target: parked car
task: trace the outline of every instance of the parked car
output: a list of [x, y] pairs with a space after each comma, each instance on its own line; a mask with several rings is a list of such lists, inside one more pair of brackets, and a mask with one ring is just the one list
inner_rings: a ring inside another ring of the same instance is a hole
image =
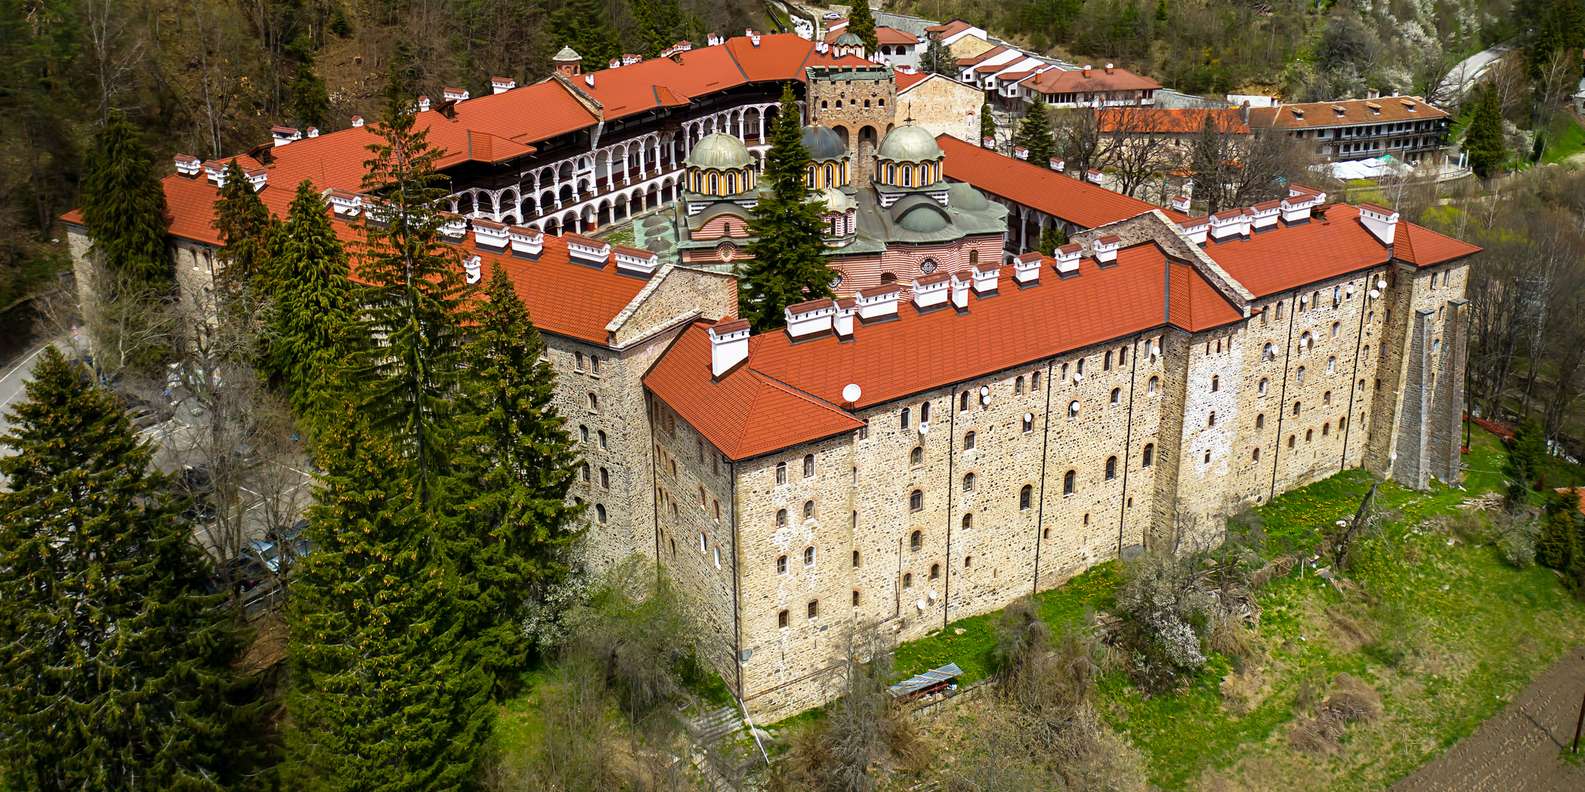
[[225, 593], [228, 585], [238, 594], [247, 594], [270, 580], [270, 571], [256, 558], [244, 554], [233, 558], [221, 565], [210, 580], [207, 589], [210, 594]]
[[264, 538], [249, 541], [248, 552], [272, 573], [279, 573], [284, 552], [289, 553], [288, 572], [293, 563], [309, 554], [313, 548], [310, 542], [304, 535], [308, 522], [300, 519], [287, 528], [277, 533], [273, 531]]
[[177, 494], [187, 500], [187, 505], [183, 512], [184, 517], [193, 522], [206, 522], [214, 519], [216, 515], [216, 508], [212, 498], [214, 487], [213, 477], [206, 467], [184, 466], [178, 477]]

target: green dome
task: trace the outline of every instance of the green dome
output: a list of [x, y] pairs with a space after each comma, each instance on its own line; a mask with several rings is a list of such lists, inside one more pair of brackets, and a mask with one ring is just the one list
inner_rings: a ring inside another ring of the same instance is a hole
[[950, 220], [945, 211], [935, 200], [923, 195], [914, 195], [904, 198], [892, 206], [891, 211], [897, 225], [906, 230], [918, 233], [932, 233], [941, 231], [949, 225]]
[[829, 160], [840, 159], [847, 155], [846, 147], [839, 135], [828, 127], [817, 125], [810, 125], [803, 128], [801, 140], [811, 159], [817, 162]]
[[564, 62], [581, 61], [581, 56], [569, 46], [564, 46], [553, 58], [553, 62]]
[[916, 126], [902, 126], [891, 131], [882, 142], [877, 153], [880, 158], [905, 162], [915, 162], [932, 161], [942, 158], [943, 154], [932, 135], [924, 129]]
[[968, 183], [957, 182], [950, 185], [948, 189], [948, 200], [951, 207], [968, 211], [980, 211], [985, 209], [989, 206], [989, 202], [981, 192]]
[[848, 31], [841, 34], [834, 42], [834, 46], [858, 46], [862, 47], [864, 43], [861, 38], [851, 31]]
[[700, 140], [691, 150], [686, 160], [687, 166], [696, 168], [725, 170], [745, 168], [753, 163], [753, 158], [742, 141], [736, 137], [725, 133], [713, 133]]

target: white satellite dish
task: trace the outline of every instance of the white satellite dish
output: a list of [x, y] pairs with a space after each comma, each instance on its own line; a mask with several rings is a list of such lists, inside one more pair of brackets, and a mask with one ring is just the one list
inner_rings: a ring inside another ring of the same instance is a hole
[[982, 385], [979, 389], [980, 396], [985, 397], [989, 396], [990, 392], [990, 388], [986, 385]]
[[925, 421], [920, 421], [918, 424], [918, 431], [921, 436], [926, 435], [929, 429], [929, 422]]
[[1371, 299], [1376, 299], [1380, 297], [1380, 291], [1376, 289], [1372, 289], [1368, 294]]
[[1387, 286], [1387, 281], [1383, 278], [1379, 278], [1376, 285], [1378, 290], [1384, 290]]
[[856, 402], [861, 398], [862, 392], [861, 387], [856, 383], [850, 383], [845, 385], [842, 391], [842, 397], [844, 401], [851, 404]]
[[924, 599], [920, 599], [916, 601], [916, 608], [921, 611], [924, 611], [926, 608], [926, 603]]

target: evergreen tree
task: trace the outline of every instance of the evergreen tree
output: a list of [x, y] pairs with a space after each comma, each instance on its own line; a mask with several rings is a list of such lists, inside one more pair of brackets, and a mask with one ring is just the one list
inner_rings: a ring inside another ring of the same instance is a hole
[[1038, 251], [1047, 256], [1054, 255], [1056, 248], [1067, 243], [1067, 237], [1061, 228], [1055, 225], [1050, 225], [1043, 230], [1038, 241]]
[[1028, 161], [1044, 167], [1047, 162], [1056, 155], [1056, 150], [1050, 118], [1045, 108], [1039, 105], [1034, 105], [1025, 113], [1014, 140], [1016, 145], [1022, 146], [1028, 150]]
[[783, 326], [785, 306], [830, 295], [832, 274], [825, 261], [824, 227], [819, 204], [809, 199], [806, 176], [811, 160], [801, 141], [801, 116], [790, 87], [784, 87], [779, 113], [773, 121], [770, 146], [761, 180], [768, 188], [755, 206], [748, 230], [755, 238], [749, 249], [753, 259], [744, 264], [739, 281], [739, 310], [757, 332]]
[[291, 114], [297, 123], [303, 126], [324, 126], [329, 118], [330, 106], [327, 88], [323, 80], [314, 71], [311, 54], [305, 54], [302, 61], [298, 64], [295, 75], [289, 87], [290, 100], [289, 105]]
[[1536, 558], [1542, 565], [1567, 573], [1581, 554], [1578, 538], [1580, 524], [1578, 496], [1571, 492], [1566, 495], [1549, 498], [1536, 545]]
[[1541, 470], [1547, 455], [1547, 446], [1544, 432], [1539, 424], [1532, 419], [1523, 422], [1518, 428], [1510, 445], [1504, 472], [1509, 480], [1508, 496], [1511, 503], [1522, 503], [1541, 475]]
[[1472, 118], [1466, 130], [1463, 145], [1470, 166], [1477, 176], [1483, 179], [1488, 178], [1500, 171], [1508, 155], [1504, 137], [1501, 110], [1495, 90], [1488, 84], [1481, 87], [1476, 96]]
[[997, 137], [997, 124], [989, 102], [982, 104], [980, 115], [980, 133], [982, 146], [984, 140], [988, 139], [992, 141], [993, 147]]
[[853, 0], [849, 11], [847, 28], [843, 31], [853, 33], [863, 41], [867, 55], [878, 52], [878, 40], [876, 30], [876, 22], [867, 0]]
[[245, 175], [238, 162], [234, 159], [226, 165], [224, 186], [215, 205], [216, 213], [214, 224], [223, 246], [222, 256], [224, 261], [217, 284], [223, 295], [235, 296], [257, 285], [256, 278], [268, 267], [269, 245], [274, 220]]
[[611, 59], [619, 57], [621, 53], [619, 38], [610, 21], [611, 15], [608, 9], [596, 0], [563, 0], [559, 8], [552, 13], [549, 28], [562, 38], [561, 43], [570, 47], [582, 56], [585, 70], [592, 70], [605, 67]]
[[145, 287], [163, 290], [174, 285], [174, 267], [166, 245], [166, 204], [162, 186], [154, 171], [152, 155], [137, 129], [121, 115], [115, 115], [96, 135], [87, 157], [81, 190], [81, 202], [85, 225], [99, 259], [109, 275], [129, 277]]
[[358, 273], [363, 282], [365, 338], [382, 340], [364, 355], [356, 373], [366, 396], [364, 406], [375, 428], [393, 433], [414, 464], [416, 498], [427, 507], [432, 501], [434, 481], [446, 471], [447, 429], [459, 371], [458, 360], [462, 336], [458, 314], [473, 289], [463, 282], [458, 254], [440, 241], [438, 203], [445, 195], [434, 166], [441, 152], [429, 144], [427, 130], [417, 130], [410, 96], [392, 91], [387, 94], [383, 121], [375, 131], [381, 140], [370, 147], [374, 155], [365, 165], [364, 189], [381, 197], [365, 216], [365, 242], [359, 252]]
[[411, 460], [386, 434], [362, 425], [356, 408], [347, 409], [342, 429], [319, 445], [318, 462], [324, 473], [310, 512], [308, 535], [316, 549], [299, 562], [292, 588], [288, 658], [290, 671], [284, 788], [314, 792], [318, 790], [395, 792], [467, 788], [472, 782], [491, 730], [490, 681], [464, 632], [469, 626], [465, 601], [472, 591], [448, 560], [427, 512], [413, 496]]
[[930, 74], [937, 74], [951, 78], [956, 80], [958, 72], [955, 61], [950, 52], [936, 36], [931, 36], [930, 40], [922, 57], [921, 70]]
[[327, 405], [338, 404], [340, 397], [335, 386], [343, 379], [341, 371], [362, 348], [356, 341], [357, 308], [346, 255], [334, 231], [324, 201], [310, 181], [303, 180], [289, 209], [288, 219], [275, 236], [271, 299], [274, 304], [265, 365], [273, 378], [282, 383], [296, 413], [312, 428]]
[[554, 405], [554, 371], [542, 357], [545, 348], [504, 268], [496, 267], [472, 319], [472, 337], [464, 353], [468, 374], [461, 403], [460, 449], [454, 492], [467, 493], [461, 508], [461, 523], [468, 526], [459, 553], [462, 574], [478, 588], [470, 603], [476, 610], [479, 624], [469, 632], [480, 637], [483, 660], [496, 679], [512, 679], [524, 666], [528, 644], [521, 626], [526, 613], [526, 591], [545, 589], [566, 574], [565, 552], [577, 535], [575, 521], [582, 508], [569, 503], [567, 496], [579, 459]]
[[177, 517], [167, 484], [150, 467], [152, 450], [138, 441], [117, 399], [51, 346], [42, 355], [4, 441], [17, 453], [0, 459], [9, 486], [0, 495], [0, 659], [0, 777], [5, 788], [36, 790], [221, 790], [246, 771], [247, 720], [254, 711], [230, 669], [241, 642], [221, 597], [203, 594], [207, 573], [189, 526]]

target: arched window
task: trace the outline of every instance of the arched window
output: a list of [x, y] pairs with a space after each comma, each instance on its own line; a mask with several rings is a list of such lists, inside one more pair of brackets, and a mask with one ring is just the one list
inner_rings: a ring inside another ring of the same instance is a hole
[[815, 458], [813, 454], [806, 454], [803, 460], [803, 476], [806, 478], [813, 477], [815, 472]]
[[[608, 449], [608, 441], [606, 433], [604, 430], [599, 430], [597, 433], [598, 444], [601, 449]], [[675, 465], [674, 461], [672, 465]]]
[[900, 427], [903, 429], [909, 429], [911, 410], [907, 406], [901, 409], [900, 418]]
[[606, 508], [601, 504], [596, 504], [596, 509], [597, 521], [604, 525], [607, 521], [607, 515]]
[[911, 573], [904, 573], [902, 581], [902, 586], [905, 590], [911, 588], [912, 582], [912, 578]]
[[587, 462], [581, 464], [581, 477], [584, 482], [590, 482], [591, 478], [591, 469]]
[[1322, 433], [1323, 437], [1329, 436], [1330, 430], [1330, 422], [1325, 422], [1327, 423], [1323, 423]]
[[1118, 351], [1118, 362], [1119, 366], [1125, 365], [1127, 361], [1128, 347], [1121, 347]]
[[852, 550], [852, 560], [851, 562], [852, 566], [856, 568], [860, 566], [860, 551], [856, 550]]
[[816, 558], [816, 550], [814, 546], [808, 546], [804, 551], [803, 555], [805, 567], [814, 565]]
[[1275, 347], [1273, 343], [1268, 342], [1263, 346], [1262, 353], [1263, 360], [1273, 360], [1275, 357]]
[[785, 574], [787, 571], [787, 556], [781, 555], [776, 560], [776, 570], [777, 574]]
[[920, 418], [921, 424], [930, 421], [930, 412], [931, 402], [927, 401], [921, 403], [920, 408]]
[[1255, 447], [1252, 451], [1252, 461], [1259, 461], [1260, 457], [1261, 450], [1259, 447]]
[[1292, 415], [1297, 416], [1301, 414], [1301, 403], [1297, 401], [1293, 403]]
[[903, 186], [912, 186], [912, 177], [913, 169], [910, 167], [905, 165], [902, 169], [902, 180]]
[[1332, 400], [1332, 391], [1327, 391], [1323, 393], [1323, 405], [1330, 405]]
[[1257, 387], [1257, 391], [1259, 395], [1266, 395], [1269, 387], [1269, 379], [1263, 378], [1259, 380]]
[[708, 174], [707, 179], [707, 191], [711, 194], [717, 194], [719, 191], [719, 179], [717, 174], [713, 172]]
[[940, 569], [939, 564], [932, 564], [929, 571], [929, 579], [934, 580], [939, 579]]
[[915, 446], [910, 452], [910, 464], [916, 466], [922, 464], [923, 458], [923, 451], [922, 447]]
[[1075, 400], [1070, 402], [1068, 409], [1068, 417], [1073, 418], [1078, 415], [1080, 407], [1079, 401]]
[[610, 485], [610, 478], [609, 469], [602, 467], [600, 470], [600, 485], [602, 488], [609, 489]]
[[1026, 413], [1023, 418], [1022, 425], [1022, 431], [1025, 433], [1029, 433], [1033, 431], [1034, 425], [1034, 417], [1032, 413]]
[[599, 403], [597, 394], [590, 392], [587, 396], [588, 409], [593, 412], [597, 412], [599, 408]]
[[1347, 424], [1347, 420], [1346, 416], [1344, 417], [1340, 417], [1338, 423], [1340, 432], [1346, 428]]
[[923, 507], [923, 493], [919, 490], [915, 490], [910, 493], [909, 500], [909, 507], [911, 511], [920, 511]]
[[1015, 378], [1015, 395], [1021, 395], [1024, 391], [1024, 377], [1020, 375]]
[[1304, 384], [1306, 373], [1306, 367], [1301, 366], [1296, 369], [1296, 384]]
[[787, 511], [784, 509], [779, 509], [776, 513], [775, 519], [777, 527], [784, 527], [787, 523]]
[[972, 492], [975, 488], [977, 478], [975, 473], [971, 472], [965, 474], [962, 480], [962, 490], [965, 492]]
[[579, 428], [580, 437], [581, 441], [585, 443], [589, 442], [590, 434], [588, 427], [585, 425], [580, 425]]
[[1334, 321], [1331, 326], [1331, 336], [1335, 337], [1339, 334], [1340, 328], [1340, 322]]
[[959, 411], [967, 411], [969, 408], [969, 395], [968, 391], [965, 391], [960, 394], [959, 401]]
[[1019, 510], [1025, 510], [1031, 509], [1032, 493], [1032, 485], [1025, 485], [1020, 489], [1019, 498]]
[[1326, 373], [1331, 374], [1335, 373], [1336, 365], [1336, 357], [1333, 356], [1328, 358], [1326, 366]]
[[1313, 429], [1306, 429], [1306, 443], [1311, 442], [1313, 437]]
[[1208, 414], [1207, 425], [1209, 427], [1214, 427], [1216, 422], [1216, 413], [1213, 411]]
[[1282, 302], [1278, 302], [1276, 305], [1276, 318], [1280, 320], [1283, 316], [1284, 307]]
[[1109, 349], [1103, 356], [1103, 371], [1109, 371], [1112, 365], [1113, 353]]
[[979, 263], [979, 251], [976, 249], [970, 249], [968, 256], [968, 260], [971, 266]]
[[1204, 453], [1203, 460], [1205, 464], [1209, 464], [1211, 461], [1211, 452], [1208, 448]]
[[962, 516], [961, 523], [961, 527], [964, 529], [971, 529], [973, 526], [973, 516], [971, 513], [967, 513]]
[[1117, 457], [1113, 456], [1108, 458], [1105, 464], [1105, 478], [1110, 481], [1116, 477]]
[[1264, 426], [1264, 414], [1257, 414], [1255, 422], [1255, 429], [1262, 429]]
[[1214, 393], [1219, 391], [1219, 376], [1213, 375], [1211, 379], [1210, 386], [1210, 391]]
[[916, 530], [910, 534], [910, 549], [916, 551], [922, 548], [922, 531]]
[[1040, 372], [1036, 371], [1031, 374], [1030, 379], [1030, 386], [1031, 392], [1038, 391], [1040, 387]]
[[1143, 449], [1142, 458], [1142, 467], [1147, 468], [1153, 466], [1154, 456], [1154, 444], [1146, 444]]
[[1287, 440], [1287, 444], [1288, 448], [1292, 449], [1295, 447], [1296, 439], [1296, 435], [1291, 434]]
[[969, 431], [964, 435], [963, 447], [965, 451], [970, 450], [976, 449], [977, 434], [973, 431]]
[[1070, 470], [1064, 474], [1063, 483], [1063, 495], [1070, 495], [1076, 492], [1076, 471]]
[[802, 511], [804, 519], [812, 519], [814, 516], [814, 501], [809, 500], [804, 503]]
[[1120, 388], [1113, 388], [1110, 394], [1110, 405], [1120, 405]]

